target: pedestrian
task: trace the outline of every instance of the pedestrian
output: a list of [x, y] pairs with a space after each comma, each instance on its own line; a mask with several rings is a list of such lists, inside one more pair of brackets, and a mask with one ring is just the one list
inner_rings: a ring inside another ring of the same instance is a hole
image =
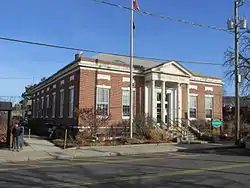
[[19, 140], [20, 136], [21, 130], [18, 124], [18, 122], [16, 122], [15, 125], [12, 130], [13, 140], [13, 152], [15, 149], [18, 153], [19, 152], [20, 138]]
[[23, 150], [24, 142], [24, 128], [23, 123], [21, 120], [20, 127], [20, 136], [19, 137], [20, 149]]

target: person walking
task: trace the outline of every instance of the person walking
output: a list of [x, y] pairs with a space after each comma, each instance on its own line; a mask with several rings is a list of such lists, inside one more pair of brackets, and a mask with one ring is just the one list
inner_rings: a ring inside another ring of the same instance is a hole
[[17, 122], [16, 121], [15, 125], [12, 130], [13, 140], [13, 152], [15, 149], [18, 153], [19, 151], [20, 141], [19, 137], [20, 139], [21, 130]]
[[20, 149], [23, 150], [24, 142], [24, 130], [23, 121], [21, 121], [20, 124], [20, 134], [19, 139]]

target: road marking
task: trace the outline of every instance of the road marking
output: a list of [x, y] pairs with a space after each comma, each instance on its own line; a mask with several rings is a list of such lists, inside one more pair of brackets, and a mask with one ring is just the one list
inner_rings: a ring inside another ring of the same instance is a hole
[[173, 171], [175, 172], [159, 173], [149, 174], [140, 176], [140, 175], [125, 177], [119, 177], [107, 179], [99, 180], [86, 180], [77, 182], [77, 181], [71, 182], [73, 183], [69, 185], [65, 185], [69, 183], [67, 183], [61, 184], [61, 183], [49, 186], [52, 187], [58, 187], [58, 186], [66, 188], [83, 186], [94, 185], [98, 184], [115, 183], [119, 182], [136, 180], [149, 179], [147, 180], [153, 179], [157, 177], [167, 177], [179, 175], [192, 174], [200, 173], [209, 171], [222, 170], [235, 168], [246, 167], [250, 166], [250, 163], [246, 163], [244, 164], [233, 164], [224, 166], [216, 167], [204, 168], [189, 170]]

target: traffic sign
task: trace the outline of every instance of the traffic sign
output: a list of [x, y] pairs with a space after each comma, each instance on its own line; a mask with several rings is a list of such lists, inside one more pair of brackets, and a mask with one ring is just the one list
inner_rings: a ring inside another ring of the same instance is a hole
[[212, 121], [212, 125], [214, 128], [218, 128], [222, 126], [222, 124], [221, 120], [215, 120], [217, 119], [213, 120]]

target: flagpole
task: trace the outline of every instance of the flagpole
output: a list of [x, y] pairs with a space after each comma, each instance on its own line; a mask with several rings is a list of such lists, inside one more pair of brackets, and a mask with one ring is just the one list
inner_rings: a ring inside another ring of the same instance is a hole
[[133, 138], [133, 51], [134, 45], [133, 47], [134, 39], [134, 30], [133, 26], [134, 22], [134, 13], [133, 0], [131, 0], [131, 8], [132, 6], [131, 15], [131, 23], [130, 30], [131, 28], [130, 35], [130, 138]]

